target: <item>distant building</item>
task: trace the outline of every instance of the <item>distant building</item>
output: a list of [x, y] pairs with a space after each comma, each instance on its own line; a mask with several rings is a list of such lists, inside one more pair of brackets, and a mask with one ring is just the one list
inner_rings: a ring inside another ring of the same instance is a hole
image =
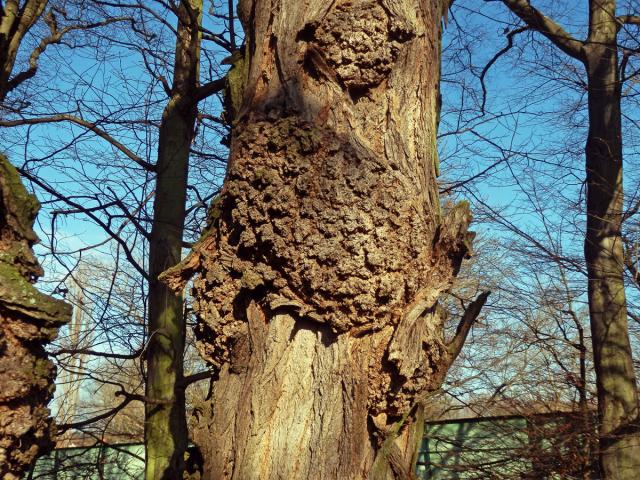
[[418, 477], [424, 480], [485, 480], [489, 479], [504, 480], [512, 479], [527, 480], [564, 480], [574, 478], [583, 478], [582, 471], [588, 472], [588, 478], [597, 480], [594, 442], [595, 436], [592, 431], [585, 431], [584, 424], [576, 414], [564, 413], [538, 414], [529, 416], [509, 415], [455, 419], [427, 422], [417, 464]]

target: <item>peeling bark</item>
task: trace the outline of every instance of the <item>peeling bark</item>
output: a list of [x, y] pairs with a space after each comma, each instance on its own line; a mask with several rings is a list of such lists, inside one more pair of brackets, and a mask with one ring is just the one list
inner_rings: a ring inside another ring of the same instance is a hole
[[55, 338], [59, 327], [69, 320], [71, 312], [70, 306], [37, 291], [32, 284], [43, 272], [31, 249], [37, 238], [32, 228], [39, 206], [37, 200], [24, 189], [17, 173], [4, 156], [0, 156], [0, 386], [0, 480], [18, 480], [40, 454], [47, 453], [52, 447], [53, 425], [47, 405], [53, 395], [54, 387], [55, 367], [47, 357], [44, 346]]
[[205, 478], [230, 479], [411, 478], [421, 427], [421, 402], [439, 387], [456, 351], [445, 342], [439, 296], [449, 289], [464, 257], [468, 256], [473, 235], [467, 231], [471, 217], [467, 203], [458, 204], [443, 216], [438, 199], [436, 139], [442, 5], [441, 1], [383, 0], [285, 2], [281, 0], [240, 1], [238, 9], [248, 37], [243, 61], [234, 63], [234, 118], [228, 174], [220, 197], [210, 212], [211, 227], [186, 260], [163, 276], [177, 290], [195, 274], [194, 295], [201, 352], [218, 372], [212, 388], [211, 411], [204, 415], [196, 436], [205, 457]]

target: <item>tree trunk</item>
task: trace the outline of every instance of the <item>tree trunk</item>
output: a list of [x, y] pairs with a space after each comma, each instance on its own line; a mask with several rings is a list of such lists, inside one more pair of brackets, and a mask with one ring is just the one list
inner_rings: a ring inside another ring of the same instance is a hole
[[203, 418], [196, 437], [205, 457], [205, 479], [412, 479], [416, 451], [422, 432], [421, 404], [427, 394], [438, 388], [469, 327], [460, 326], [458, 338], [448, 346], [443, 335], [444, 315], [436, 300], [450, 287], [471, 242], [469, 205], [460, 203], [443, 216], [438, 199], [436, 139], [442, 4], [439, 0], [355, 0], [288, 2], [281, 0], [239, 1], [239, 15], [246, 33], [246, 50], [228, 76], [234, 117], [228, 173], [221, 197], [210, 211], [211, 229], [179, 267], [166, 274], [167, 281], [179, 290], [195, 272], [194, 294], [201, 351], [218, 372], [212, 387], [212, 419]]
[[158, 281], [158, 274], [180, 262], [182, 249], [190, 147], [193, 139], [197, 109], [196, 90], [198, 86], [200, 54], [200, 26], [202, 11], [202, 0], [181, 1], [178, 11], [178, 23], [173, 84], [169, 101], [164, 111], [160, 127], [153, 223], [150, 241], [149, 329], [149, 339], [147, 349], [147, 372], [145, 418], [146, 480], [181, 479], [184, 468], [184, 455], [188, 441], [185, 407], [185, 387], [183, 383], [183, 358], [185, 343], [185, 324], [183, 316], [183, 298], [181, 293], [174, 293], [163, 283]]
[[0, 10], [0, 103], [4, 101], [8, 92], [12, 89], [11, 82], [11, 77], [19, 49], [25, 36], [28, 32], [41, 17], [48, 3], [48, 0], [26, 0], [22, 2], [15, 0], [8, 0]]
[[636, 479], [640, 470], [640, 431], [638, 423], [638, 398], [629, 337], [625, 291], [623, 279], [624, 259], [621, 233], [623, 209], [623, 176], [621, 110], [621, 85], [619, 75], [616, 37], [618, 26], [615, 20], [615, 0], [591, 2], [589, 38], [586, 47], [586, 65], [588, 76], [589, 133], [586, 148], [587, 194], [587, 229], [585, 241], [585, 255], [589, 278], [588, 290], [591, 328], [596, 375], [600, 424], [600, 455], [603, 479]]
[[562, 51], [584, 63], [587, 71], [588, 89], [589, 130], [586, 148], [587, 226], [584, 248], [588, 274], [588, 290], [591, 330], [598, 397], [601, 474], [605, 480], [618, 479], [636, 479], [640, 470], [640, 434], [638, 396], [629, 338], [625, 289], [623, 279], [624, 264], [622, 234], [623, 206], [623, 177], [621, 109], [621, 85], [618, 62], [617, 34], [620, 27], [615, 0], [589, 0], [589, 33], [586, 41], [576, 40], [558, 24], [538, 11], [526, 0], [502, 0], [509, 8], [532, 28], [543, 34]]
[[18, 174], [4, 156], [0, 156], [0, 480], [18, 480], [41, 454], [47, 453], [52, 447], [53, 425], [47, 405], [53, 395], [56, 369], [47, 356], [44, 346], [55, 338], [59, 327], [69, 320], [71, 313], [70, 305], [40, 293], [34, 288], [33, 283], [43, 273], [31, 249], [37, 238], [32, 228], [39, 206], [37, 200], [25, 190], [20, 181]]

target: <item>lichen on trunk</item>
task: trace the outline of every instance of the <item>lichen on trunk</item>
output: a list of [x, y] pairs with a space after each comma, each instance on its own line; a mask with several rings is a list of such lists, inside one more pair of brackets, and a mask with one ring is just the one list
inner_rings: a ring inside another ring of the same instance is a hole
[[211, 411], [204, 415], [195, 436], [205, 455], [205, 478], [255, 479], [288, 478], [411, 478], [420, 429], [421, 401], [439, 387], [455, 353], [444, 340], [442, 311], [437, 299], [449, 289], [474, 236], [467, 231], [471, 216], [466, 202], [441, 213], [436, 179], [437, 153], [434, 149], [437, 125], [441, 2], [410, 0], [307, 1], [258, 0], [240, 2], [239, 9], [247, 37], [242, 101], [236, 106], [227, 176], [209, 232], [182, 264], [164, 274], [164, 280], [179, 290], [194, 274], [193, 290], [200, 350], [217, 372], [212, 388]]
[[53, 425], [47, 405], [53, 395], [54, 387], [55, 367], [48, 358], [44, 346], [55, 338], [59, 327], [69, 320], [71, 307], [63, 302], [38, 292], [32, 284], [43, 273], [31, 249], [37, 239], [32, 227], [39, 205], [36, 199], [25, 190], [15, 169], [4, 156], [0, 155], [0, 386], [0, 480], [18, 480], [40, 454], [46, 453], [52, 446]]

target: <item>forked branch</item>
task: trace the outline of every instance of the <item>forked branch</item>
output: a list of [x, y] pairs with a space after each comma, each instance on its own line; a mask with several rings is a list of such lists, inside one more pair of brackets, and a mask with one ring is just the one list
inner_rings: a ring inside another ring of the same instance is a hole
[[532, 6], [528, 0], [501, 0], [508, 8], [531, 28], [537, 31], [546, 37], [561, 50], [572, 57], [582, 61], [585, 60], [584, 42], [574, 38], [557, 23]]

